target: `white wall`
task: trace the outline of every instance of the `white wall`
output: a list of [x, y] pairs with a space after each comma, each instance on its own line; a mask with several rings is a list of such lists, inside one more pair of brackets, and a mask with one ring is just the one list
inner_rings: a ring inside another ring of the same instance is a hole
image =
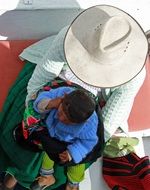
[[81, 11], [83, 9], [99, 4], [107, 4], [115, 6], [122, 9], [127, 12], [137, 20], [143, 28], [145, 32], [150, 29], [150, 0], [10, 0], [0, 0], [0, 40], [5, 39], [36, 39], [43, 38], [52, 34], [56, 33], [64, 26], [70, 23]]
[[4, 13], [0, 16], [0, 39], [40, 39], [45, 37], [56, 33], [63, 27], [69, 24], [73, 19], [80, 11], [79, 9], [47, 9], [45, 10], [11, 10]]

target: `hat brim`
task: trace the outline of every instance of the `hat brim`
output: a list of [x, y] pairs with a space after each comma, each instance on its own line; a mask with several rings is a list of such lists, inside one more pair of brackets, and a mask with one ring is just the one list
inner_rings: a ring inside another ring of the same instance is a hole
[[[106, 64], [98, 64], [92, 57], [88, 55], [84, 48], [79, 42], [72, 30], [77, 19], [80, 24], [80, 18], [84, 12], [81, 13], [73, 22], [69, 28], [66, 35], [64, 42], [64, 49], [66, 60], [70, 68], [77, 77], [81, 80], [88, 84], [99, 87], [114, 87], [125, 83], [129, 81], [137, 75], [141, 71], [144, 66], [147, 55], [148, 49], [148, 43], [144, 32], [140, 26], [130, 15], [123, 11], [115, 7], [104, 5], [96, 6], [99, 10], [107, 13], [110, 17], [115, 16], [122, 16], [128, 20], [132, 28], [132, 31], [130, 37], [130, 44], [126, 48], [123, 55], [121, 57], [114, 60], [109, 59], [109, 57], [105, 56], [99, 61], [106, 62], [111, 61], [112, 63], [108, 65]], [[78, 30], [80, 31], [80, 27]], [[86, 20], [85, 23], [86, 25]]]

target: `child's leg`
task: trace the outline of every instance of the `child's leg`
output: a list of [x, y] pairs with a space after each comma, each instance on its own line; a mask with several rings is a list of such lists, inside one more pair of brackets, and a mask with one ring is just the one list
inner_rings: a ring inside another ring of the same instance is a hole
[[78, 164], [74, 166], [69, 166], [67, 169], [68, 184], [67, 185], [66, 190], [69, 190], [74, 189], [72, 190], [76, 189], [74, 190], [78, 189], [79, 184], [84, 178], [85, 164]]
[[54, 162], [54, 161], [49, 158], [46, 152], [45, 152], [43, 157], [42, 166], [40, 170], [40, 174], [43, 176], [44, 175], [50, 175], [54, 173], [54, 168], [53, 170]]
[[40, 170], [40, 175], [35, 182], [32, 183], [30, 188], [33, 189], [44, 189], [49, 186], [55, 183], [55, 179], [53, 175], [54, 171], [53, 166], [54, 166], [54, 162], [50, 159], [46, 153], [44, 153], [42, 166]]

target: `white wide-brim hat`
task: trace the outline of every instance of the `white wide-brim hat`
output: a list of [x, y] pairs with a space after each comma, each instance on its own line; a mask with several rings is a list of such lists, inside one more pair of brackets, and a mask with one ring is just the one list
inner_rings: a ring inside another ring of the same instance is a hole
[[87, 9], [77, 16], [70, 26], [66, 34], [64, 42], [64, 49], [66, 60], [70, 68], [77, 77], [86, 83], [94, 86], [101, 87], [114, 87], [122, 84], [127, 82], [137, 75], [141, 71], [144, 66], [147, 54], [148, 48], [148, 43], [144, 32], [141, 27], [136, 20], [132, 18], [129, 14], [115, 7], [107, 5], [98, 5]]

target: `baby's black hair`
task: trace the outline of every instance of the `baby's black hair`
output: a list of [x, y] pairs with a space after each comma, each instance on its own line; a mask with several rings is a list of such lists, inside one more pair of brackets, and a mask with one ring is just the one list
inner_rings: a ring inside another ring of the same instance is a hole
[[89, 93], [84, 90], [77, 89], [79, 90], [75, 90], [65, 96], [63, 103], [63, 107], [66, 114], [70, 120], [72, 122], [77, 123], [81, 123], [88, 119], [91, 116], [95, 109], [96, 104], [94, 99], [91, 97]]

